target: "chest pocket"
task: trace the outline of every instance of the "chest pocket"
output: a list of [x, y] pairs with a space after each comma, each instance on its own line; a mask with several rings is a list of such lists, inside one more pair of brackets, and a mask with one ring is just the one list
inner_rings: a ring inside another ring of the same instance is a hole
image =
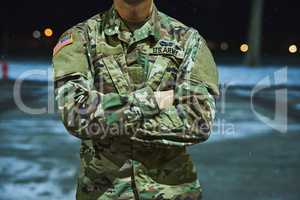
[[124, 57], [123, 50], [121, 45], [113, 46], [108, 45], [104, 40], [99, 40], [97, 44], [97, 48], [96, 49], [99, 56], [95, 59], [94, 64], [95, 70], [94, 84], [97, 90], [105, 94], [108, 93], [118, 93], [121, 95], [126, 95], [130, 90], [130, 86], [128, 77], [128, 73], [123, 73], [122, 68], [124, 68]]
[[150, 55], [149, 58], [150, 62], [148, 72], [147, 81], [147, 85], [148, 85], [154, 90], [160, 91], [164, 91], [171, 90], [175, 88], [177, 76], [179, 71], [179, 67], [182, 62], [182, 58], [177, 58], [173, 56], [165, 55]]
[[94, 83], [95, 86], [98, 91], [105, 94], [107, 93], [116, 92], [116, 90], [111, 78], [110, 77], [109, 73], [105, 67], [105, 66], [102, 59], [100, 59], [95, 62], [94, 63], [95, 70]]
[[122, 68], [121, 70], [122, 66], [118, 61], [123, 57], [123, 53], [119, 55], [114, 55], [102, 57], [102, 58], [96, 61], [95, 66], [95, 85], [98, 90], [99, 91], [105, 94], [106, 93], [118, 93], [125, 96], [129, 93], [130, 93], [131, 89], [127, 73], [123, 73]]

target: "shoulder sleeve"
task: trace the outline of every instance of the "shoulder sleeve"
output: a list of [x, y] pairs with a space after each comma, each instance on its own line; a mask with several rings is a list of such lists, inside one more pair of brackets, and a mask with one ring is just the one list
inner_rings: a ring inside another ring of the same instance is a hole
[[53, 57], [54, 75], [56, 80], [63, 78], [71, 74], [76, 73], [82, 73], [84, 74], [88, 72], [89, 68], [89, 64], [85, 46], [87, 42], [84, 35], [83, 31], [77, 28], [72, 28], [64, 33], [60, 38], [59, 41], [54, 49], [53, 53]]
[[[219, 94], [219, 86], [218, 88], [219, 81], [219, 77], [217, 68], [213, 57], [211, 52], [208, 47], [205, 40], [200, 36], [198, 32], [195, 32], [195, 36], [189, 41], [187, 48], [190, 49], [197, 48], [197, 50], [194, 55], [191, 56], [194, 58], [190, 58], [194, 61], [189, 63], [193, 65], [190, 65], [190, 70], [188, 70], [186, 76], [185, 74], [185, 78], [191, 81], [197, 82], [200, 83], [204, 83], [207, 87], [212, 95], [214, 95], [218, 96]], [[198, 47], [195, 45], [198, 41]]]

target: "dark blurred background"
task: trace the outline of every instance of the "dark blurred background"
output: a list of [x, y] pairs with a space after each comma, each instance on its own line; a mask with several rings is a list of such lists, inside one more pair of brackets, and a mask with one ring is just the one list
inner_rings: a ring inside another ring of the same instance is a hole
[[[25, 55], [33, 53], [43, 56], [50, 55], [52, 50], [59, 36], [66, 30], [79, 22], [83, 21], [100, 12], [107, 9], [111, 6], [111, 0], [91, 0], [87, 2], [81, 1], [76, 2], [64, 1], [23, 1], [2, 1], [0, 15], [1, 45], [1, 50], [6, 56], [15, 55]], [[183, 1], [179, 0], [172, 0], [172, 2], [165, 0], [155, 1], [159, 9], [169, 15], [177, 18], [186, 24], [195, 28], [207, 39], [212, 50], [216, 54], [218, 58], [225, 58], [232, 55], [241, 56], [240, 46], [249, 41], [250, 22], [253, 15], [251, 17], [251, 10], [255, 1], [247, 0], [233, 0], [229, 1], [223, 0], [187, 0]], [[297, 25], [297, 21], [300, 4], [298, 0], [265, 0], [263, 6], [263, 13], [260, 20], [262, 25], [261, 36], [261, 44], [263, 61], [272, 61], [274, 57], [285, 57], [287, 62], [298, 59], [298, 54], [292, 54], [288, 51], [290, 46], [299, 44], [300, 26]], [[53, 32], [50, 37], [45, 37], [44, 32], [46, 28], [51, 28]]]
[[[197, 29], [206, 40], [214, 55], [219, 70], [221, 95], [217, 98], [217, 114], [213, 132], [207, 142], [194, 146], [189, 149], [198, 171], [200, 181], [204, 190], [204, 200], [300, 200], [300, 170], [300, 58], [300, 27], [297, 22], [300, 4], [297, 0], [155, 0], [157, 7], [163, 12], [178, 19], [184, 23]], [[79, 151], [80, 141], [67, 133], [58, 116], [54, 104], [53, 77], [51, 64], [52, 50], [61, 34], [69, 28], [111, 7], [112, 0], [66, 1], [47, 1], [3, 0], [0, 5], [0, 200], [70, 200], [74, 198], [79, 165]]]

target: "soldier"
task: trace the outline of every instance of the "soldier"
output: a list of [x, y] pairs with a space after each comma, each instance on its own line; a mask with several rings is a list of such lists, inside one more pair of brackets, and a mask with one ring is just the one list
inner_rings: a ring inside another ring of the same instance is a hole
[[200, 199], [202, 191], [198, 182], [196, 169], [186, 149], [187, 147], [207, 140], [210, 134], [215, 114], [215, 96], [219, 94], [218, 87], [218, 73], [212, 56], [204, 40], [195, 29], [188, 27], [176, 20], [158, 11], [152, 0], [115, 0], [111, 9], [75, 26], [63, 34], [53, 52], [53, 62], [55, 74], [55, 93], [60, 116], [67, 130], [73, 135], [81, 139], [81, 148], [80, 153], [81, 161], [76, 198], [80, 200], [128, 200], [132, 199], [149, 200], [189, 200]]

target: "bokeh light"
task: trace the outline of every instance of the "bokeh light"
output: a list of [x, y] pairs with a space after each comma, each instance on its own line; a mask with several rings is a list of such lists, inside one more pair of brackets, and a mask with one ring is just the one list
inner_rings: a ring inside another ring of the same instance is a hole
[[297, 45], [294, 44], [289, 46], [289, 51], [291, 54], [295, 54], [298, 50], [298, 49]]
[[222, 42], [220, 45], [221, 50], [226, 51], [229, 49], [229, 44], [226, 42]]
[[248, 52], [249, 48], [248, 44], [242, 44], [240, 47], [240, 51], [244, 53]]
[[52, 37], [53, 35], [53, 30], [50, 28], [46, 28], [44, 31], [44, 35], [47, 37]]
[[41, 37], [41, 32], [37, 30], [35, 30], [32, 34], [33, 38], [38, 39]]

